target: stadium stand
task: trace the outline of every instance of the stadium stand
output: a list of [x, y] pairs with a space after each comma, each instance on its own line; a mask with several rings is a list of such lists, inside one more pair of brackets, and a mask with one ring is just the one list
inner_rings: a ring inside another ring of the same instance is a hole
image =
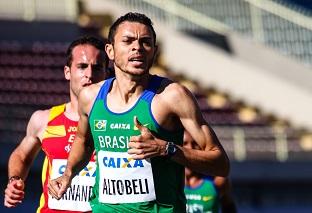
[[[5, 49], [0, 44], [0, 64], [1, 68], [0, 77], [0, 83], [1, 109], [3, 109], [1, 114], [2, 124], [7, 124], [0, 129], [3, 131], [23, 132], [27, 121], [33, 111], [42, 107], [48, 108], [49, 106], [61, 103], [67, 100], [67, 83], [63, 78], [62, 67], [64, 63], [64, 49], [59, 48], [53, 48], [54, 44], [44, 43], [45, 48], [44, 52], [37, 41], [30, 48], [24, 47], [20, 44], [18, 49], [14, 41], [11, 48], [8, 42]], [[304, 149], [300, 149], [299, 136], [298, 130], [286, 127], [280, 133], [276, 133], [269, 119], [250, 106], [245, 106], [241, 103], [236, 103], [229, 99], [228, 95], [223, 95], [214, 89], [200, 88], [197, 83], [190, 80], [183, 76], [178, 76], [159, 66], [151, 71], [157, 70], [162, 75], [164, 73], [189, 88], [194, 94], [203, 112], [204, 117], [212, 126], [216, 128], [216, 132], [229, 149], [231, 160], [243, 159], [236, 154], [240, 149], [244, 149], [246, 153], [246, 160], [279, 160], [278, 154], [276, 150], [279, 134], [283, 134], [286, 139], [286, 143], [292, 144], [292, 146], [287, 145], [287, 152], [295, 153], [301, 150], [301, 154], [297, 155], [296, 160], [300, 160], [301, 155], [303, 160], [307, 160]], [[15, 143], [19, 141], [12, 133], [12, 137], [8, 142], [6, 137], [1, 139], [2, 142], [6, 142]], [[287, 160], [293, 160], [287, 155]], [[26, 111], [21, 111], [24, 107]], [[236, 145], [240, 142], [240, 146]], [[245, 147], [240, 147], [244, 144]]]
[[[188, 75], [173, 68], [168, 63], [163, 61], [161, 54], [151, 72], [174, 79], [184, 85], [191, 90], [197, 100], [206, 120], [211, 124], [228, 154], [232, 164], [232, 171], [231, 175], [236, 199], [242, 212], [256, 212], [260, 209], [264, 212], [279, 212], [271, 206], [294, 204], [292, 206], [310, 207], [311, 195], [310, 195], [312, 171], [308, 167], [312, 160], [312, 138], [311, 129], [294, 127], [287, 119], [261, 111], [261, 107], [249, 104], [242, 99], [238, 99], [229, 92], [214, 85], [204, 85]], [[0, 156], [2, 171], [5, 171], [6, 164], [10, 151], [21, 139], [25, 133], [27, 122], [33, 111], [67, 101], [67, 83], [63, 78], [64, 53], [69, 40], [81, 33], [85, 33], [87, 27], [105, 34], [107, 27], [109, 21], [99, 21], [102, 17], [112, 20], [108, 14], [94, 15], [85, 13], [80, 16], [79, 22], [86, 28], [82, 29], [72, 24], [60, 23], [60, 27], [56, 32], [65, 35], [53, 37], [42, 32], [49, 32], [49, 25], [57, 26], [57, 23], [43, 23], [38, 38], [30, 38], [30, 32], [19, 35], [12, 28], [11, 35], [6, 31], [0, 38], [0, 145], [3, 152]], [[249, 1], [236, 0], [200, 1], [185, 1], [178, 1], [188, 7], [192, 7], [196, 10], [208, 13], [220, 22], [224, 22], [240, 32], [249, 35], [253, 35], [250, 18]], [[310, 39], [306, 36], [308, 32], [293, 35], [298, 29], [290, 24], [281, 24], [274, 15], [266, 14], [263, 21], [264, 28], [267, 33], [264, 42], [270, 45], [278, 47], [285, 45], [284, 51], [295, 50], [295, 57], [303, 58], [305, 62], [311, 60]], [[231, 54], [235, 54], [228, 45], [226, 37], [219, 37], [215, 34], [211, 34], [209, 41]], [[0, 21], [6, 25], [17, 26], [23, 29], [29, 27], [31, 23], [19, 23], [8, 21]], [[39, 180], [40, 161], [35, 168], [35, 180]], [[191, 33], [190, 29], [181, 24], [176, 24], [178, 29]], [[302, 41], [289, 48], [285, 42], [293, 43], [302, 37]], [[288, 30], [290, 36], [283, 41], [282, 31]], [[283, 212], [299, 212], [293, 207], [288, 210], [283, 208]], [[271, 207], [272, 211], [266, 211], [267, 206]], [[149, 5], [145, 4], [146, 9], [153, 8]], [[168, 17], [163, 12], [162, 19]], [[200, 36], [206, 37], [200, 31]], [[306, 49], [301, 49], [302, 43]]]

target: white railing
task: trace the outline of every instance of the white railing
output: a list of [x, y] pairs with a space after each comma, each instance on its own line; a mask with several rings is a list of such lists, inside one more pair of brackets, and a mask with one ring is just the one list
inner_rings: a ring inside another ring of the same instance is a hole
[[312, 64], [312, 18], [295, 11], [280, 4], [269, 0], [114, 0], [137, 10], [140, 9], [144, 12], [150, 15], [153, 19], [157, 19], [168, 25], [178, 30], [206, 30], [213, 31], [220, 34], [225, 34], [230, 31], [237, 31], [256, 40], [281, 51], [281, 53], [298, 59], [307, 64]]
[[248, 2], [252, 5], [253, 5], [259, 9], [263, 10], [270, 13], [274, 14], [288, 21], [307, 29], [312, 30], [312, 18], [308, 17], [288, 8], [275, 2], [274, 2], [267, 0], [260, 0], [262, 1], [256, 0], [243, 0], [247, 2]]
[[[131, 7], [136, 10], [140, 9], [154, 18], [178, 30], [186, 30], [191, 31], [202, 30], [209, 30], [221, 34], [225, 34], [230, 31], [236, 31], [255, 40], [279, 50], [284, 54], [291, 56], [298, 59], [307, 64], [312, 65], [312, 18], [295, 11], [271, 0], [111, 0]], [[21, 19], [28, 21], [39, 20], [61, 20], [75, 22], [78, 15], [78, 8], [77, 0], [11, 0], [0, 0], [0, 18]]]

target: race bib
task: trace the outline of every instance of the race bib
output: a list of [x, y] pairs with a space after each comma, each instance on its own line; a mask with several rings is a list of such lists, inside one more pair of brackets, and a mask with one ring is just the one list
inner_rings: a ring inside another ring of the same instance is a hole
[[149, 201], [156, 199], [154, 185], [151, 163], [147, 159], [139, 160], [134, 160], [128, 153], [120, 152], [99, 151], [97, 156], [98, 156], [99, 167], [100, 171], [99, 186], [99, 201], [103, 203], [108, 203], [112, 204], [117, 203], [133, 203]]
[[[95, 182], [95, 176], [96, 166], [95, 162], [90, 162], [84, 169], [80, 171], [78, 175], [73, 178], [71, 185], [67, 190], [60, 200], [54, 199], [49, 193], [48, 205], [50, 209], [64, 210], [77, 211], [92, 211], [89, 203], [89, 199], [92, 194], [92, 189]], [[51, 180], [61, 176], [64, 172], [67, 164], [67, 160], [63, 159], [54, 159], [52, 162], [52, 171]]]

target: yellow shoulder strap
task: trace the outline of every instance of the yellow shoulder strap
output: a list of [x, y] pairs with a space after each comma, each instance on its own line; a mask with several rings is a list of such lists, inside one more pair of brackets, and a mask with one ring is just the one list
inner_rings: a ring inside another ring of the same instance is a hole
[[[42, 185], [44, 185], [46, 178], [48, 168], [49, 166], [49, 174], [52, 174], [50, 173], [51, 171], [51, 166], [48, 165], [49, 163], [47, 156], [45, 156], [42, 168], [42, 173], [41, 177], [42, 181]], [[47, 203], [47, 201], [44, 196], [44, 193], [42, 193], [40, 197], [39, 206], [37, 209], [36, 213], [40, 213], [42, 208], [44, 207], [45, 203], [46, 201]]]
[[62, 105], [55, 106], [51, 108], [49, 116], [49, 121], [53, 120], [53, 119], [59, 115], [64, 112], [66, 104], [60, 104]]
[[[66, 132], [64, 124], [59, 125], [55, 126], [49, 126], [49, 124], [48, 124], [43, 134], [43, 138], [41, 139], [45, 139], [51, 137], [62, 137], [66, 136]], [[52, 121], [55, 118], [59, 115], [64, 112], [66, 103], [61, 105], [55, 106], [51, 108], [49, 116], [49, 120], [48, 122]]]

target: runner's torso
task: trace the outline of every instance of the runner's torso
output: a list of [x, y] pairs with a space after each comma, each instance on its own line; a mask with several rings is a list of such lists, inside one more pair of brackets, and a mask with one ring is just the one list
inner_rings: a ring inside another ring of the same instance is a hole
[[65, 108], [65, 104], [53, 107], [50, 110], [49, 120], [48, 124], [44, 132], [42, 142], [42, 148], [46, 155], [43, 166], [42, 173], [43, 192], [40, 199], [40, 203], [36, 213], [59, 212], [83, 212], [92, 211], [89, 203], [89, 199], [92, 193], [92, 189], [95, 179], [95, 163], [93, 159], [73, 180], [71, 186], [67, 191], [62, 198], [58, 201], [52, 198], [48, 194], [48, 189], [47, 187], [49, 179], [57, 178], [63, 174], [67, 161], [68, 155], [75, 137], [78, 122], [71, 120], [64, 115]]
[[133, 121], [134, 116], [156, 136], [168, 141], [181, 145], [183, 136], [183, 131], [169, 132], [161, 128], [154, 118], [151, 112], [151, 103], [155, 94], [163, 78], [154, 75], [149, 86], [142, 94], [134, 106], [125, 112], [121, 113], [116, 113], [107, 108], [106, 97], [114, 78], [106, 80], [99, 92], [89, 116], [89, 120], [97, 155], [97, 174], [95, 187], [91, 204], [94, 212], [100, 211], [109, 212], [185, 212], [185, 199], [183, 191], [184, 181], [184, 168], [178, 164], [166, 157], [155, 157], [151, 159], [137, 160], [132, 159], [127, 153], [130, 137], [141, 133], [135, 126]]
[[197, 187], [193, 188], [185, 186], [185, 193], [187, 201], [187, 212], [190, 213], [218, 213], [219, 207], [219, 205], [218, 194], [212, 179], [210, 178], [206, 178], [208, 179], [204, 179], [203, 183], [201, 184]]

